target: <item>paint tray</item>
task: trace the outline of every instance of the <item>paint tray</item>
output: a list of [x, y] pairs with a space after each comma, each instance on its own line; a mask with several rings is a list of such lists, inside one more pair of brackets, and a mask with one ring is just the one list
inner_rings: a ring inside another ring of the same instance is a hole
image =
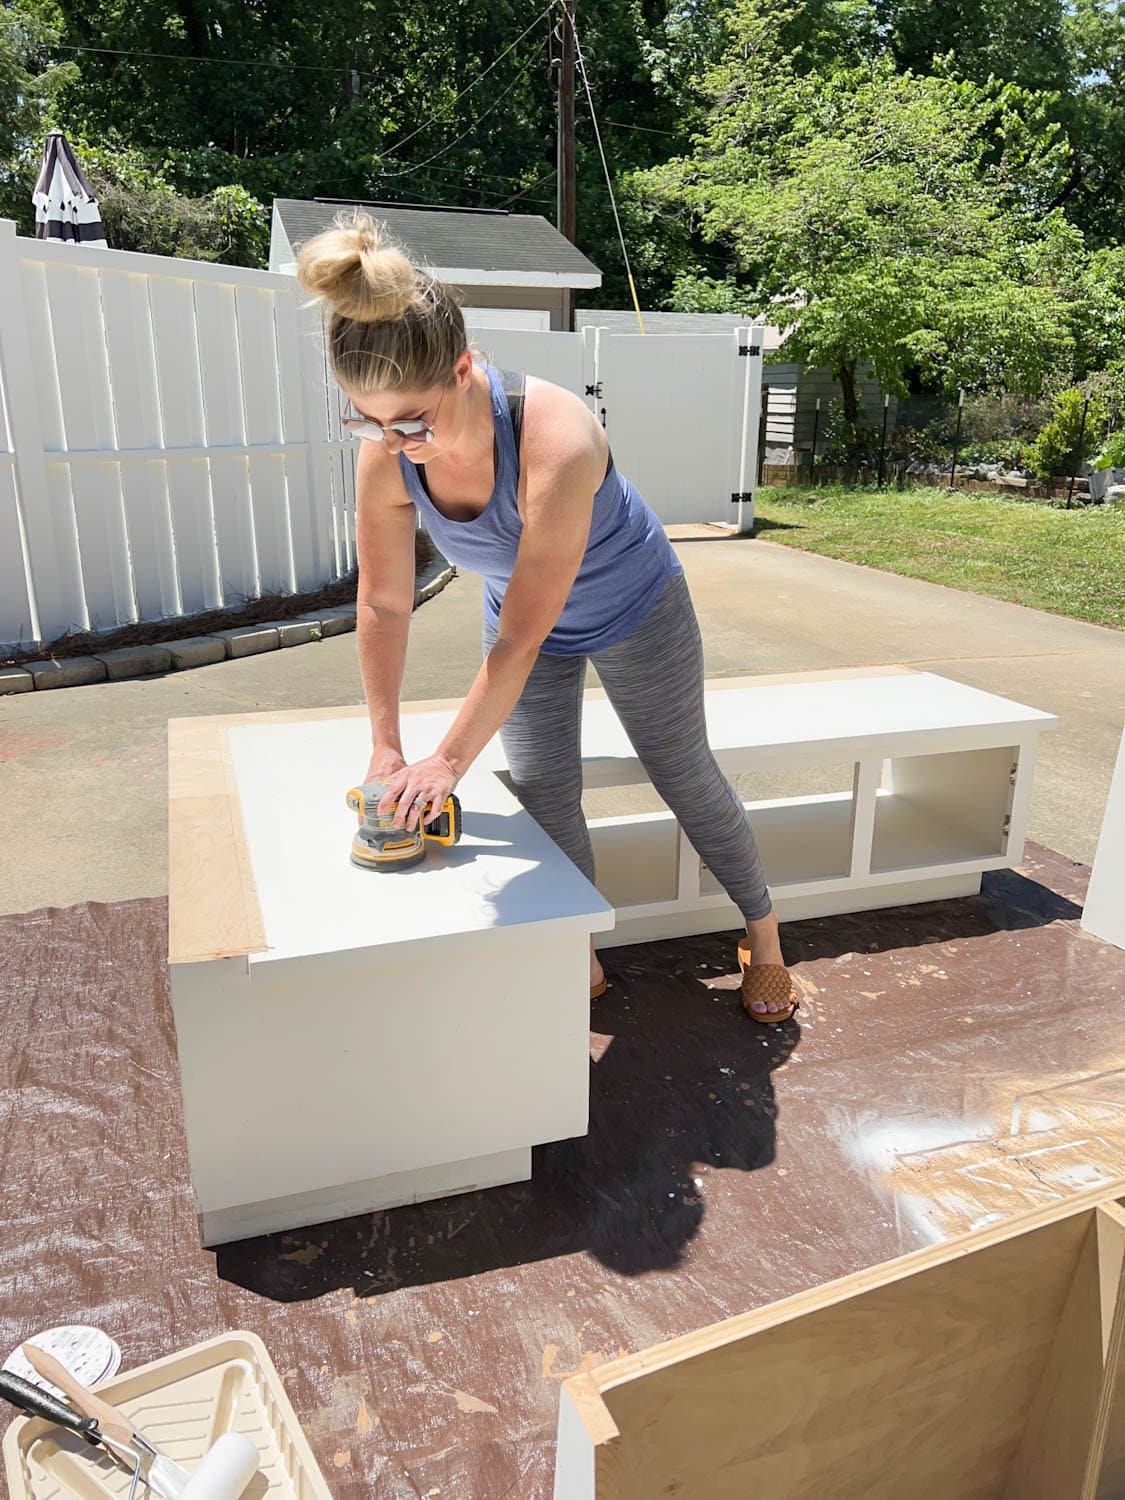
[[[261, 1454], [259, 1470], [243, 1494], [246, 1500], [331, 1500], [330, 1494], [263, 1342], [251, 1332], [231, 1332], [115, 1377], [97, 1387], [98, 1394], [120, 1408], [158, 1450], [192, 1472], [220, 1434], [232, 1428], [250, 1438]], [[21, 1418], [12, 1423], [4, 1437], [3, 1450], [10, 1500], [127, 1500], [131, 1476], [99, 1450], [42, 1419]], [[137, 1493], [146, 1500], [155, 1494], [141, 1486]]]

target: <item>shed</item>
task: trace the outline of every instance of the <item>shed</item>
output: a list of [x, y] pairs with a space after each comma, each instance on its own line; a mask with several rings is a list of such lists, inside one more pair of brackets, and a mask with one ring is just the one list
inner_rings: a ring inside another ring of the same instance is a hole
[[392, 237], [443, 280], [457, 288], [468, 326], [500, 326], [569, 331], [576, 292], [600, 287], [602, 272], [544, 217], [503, 210], [318, 198], [311, 200], [275, 199], [273, 203], [270, 257], [270, 270], [294, 274], [297, 248], [309, 238], [330, 227], [340, 209], [360, 208], [386, 224]]
[[[811, 451], [816, 401], [821, 398], [821, 437], [830, 402], [841, 399], [840, 387], [827, 370], [804, 366], [795, 361], [778, 361], [776, 357], [784, 338], [783, 329], [766, 325], [763, 344], [766, 359], [762, 384], [767, 394], [766, 450], [769, 462], [790, 463], [792, 453]], [[646, 335], [722, 334], [753, 321], [747, 316], [734, 313], [642, 312]], [[640, 333], [635, 311], [579, 308], [575, 314], [575, 327], [601, 326], [616, 334]], [[872, 370], [860, 370], [858, 392], [862, 405], [873, 424], [881, 421], [882, 393]], [[818, 452], [823, 445], [818, 437]]]

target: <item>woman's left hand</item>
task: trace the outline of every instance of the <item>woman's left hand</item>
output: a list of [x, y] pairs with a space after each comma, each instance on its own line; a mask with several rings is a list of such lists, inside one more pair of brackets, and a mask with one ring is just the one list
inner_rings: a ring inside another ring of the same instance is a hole
[[414, 831], [418, 828], [423, 810], [428, 806], [432, 809], [426, 821], [432, 822], [440, 816], [444, 803], [459, 781], [459, 775], [445, 758], [438, 753], [403, 767], [388, 779], [385, 792], [378, 806], [378, 814], [385, 815], [397, 804], [392, 826]]

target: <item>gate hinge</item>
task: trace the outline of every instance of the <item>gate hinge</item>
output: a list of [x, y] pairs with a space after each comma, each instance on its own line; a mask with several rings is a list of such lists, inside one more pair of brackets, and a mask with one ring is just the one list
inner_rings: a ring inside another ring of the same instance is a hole
[[738, 352], [740, 357], [760, 357], [762, 353], [761, 347], [750, 345], [740, 345]]
[[585, 394], [588, 396], [595, 396], [600, 400], [602, 397], [602, 382], [599, 381], [594, 384], [589, 384], [585, 386]]
[[754, 498], [754, 492], [735, 492], [731, 494], [731, 503], [736, 504], [743, 502], [751, 502]]

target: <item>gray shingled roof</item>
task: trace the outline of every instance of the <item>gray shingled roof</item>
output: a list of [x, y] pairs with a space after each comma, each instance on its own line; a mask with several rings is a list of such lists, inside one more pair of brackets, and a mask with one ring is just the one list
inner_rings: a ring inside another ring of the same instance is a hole
[[[719, 334], [753, 323], [749, 316], [718, 313], [686, 313], [662, 311], [642, 311], [646, 335], [696, 334]], [[575, 308], [575, 328], [579, 331], [587, 326], [604, 327], [615, 333], [640, 333], [635, 311]], [[764, 345], [767, 352], [777, 348], [781, 341], [780, 330], [767, 326], [765, 330]]]
[[[542, 216], [502, 211], [477, 211], [359, 204], [377, 220], [385, 221], [392, 235], [417, 258], [439, 272], [443, 269], [464, 269], [601, 276], [600, 270]], [[274, 199], [274, 206], [293, 248], [330, 226], [339, 210], [349, 205], [305, 200]]]

